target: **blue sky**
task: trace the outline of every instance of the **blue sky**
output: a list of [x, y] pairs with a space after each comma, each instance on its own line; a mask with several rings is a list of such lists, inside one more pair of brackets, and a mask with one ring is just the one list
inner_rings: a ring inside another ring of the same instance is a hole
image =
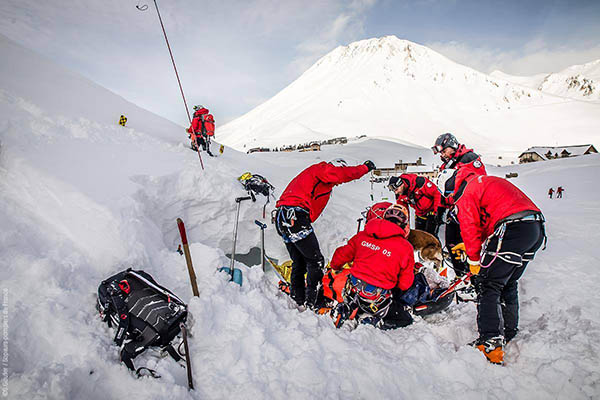
[[[600, 58], [600, 1], [524, 0], [519, 1], [403, 0], [203, 0], [158, 0], [188, 100], [192, 104], [199, 103], [209, 106], [221, 124], [243, 114], [271, 97], [290, 83], [319, 58], [340, 45], [367, 38], [392, 35], [428, 46], [455, 61], [487, 73], [497, 69], [510, 74], [523, 75], [557, 71], [571, 65], [584, 63]], [[3, 0], [0, 4], [0, 33], [99, 83], [141, 106], [181, 124], [186, 124], [186, 116], [152, 1], [116, 0], [66, 2], [59, 0]], [[151, 6], [142, 13], [134, 7], [138, 4]]]

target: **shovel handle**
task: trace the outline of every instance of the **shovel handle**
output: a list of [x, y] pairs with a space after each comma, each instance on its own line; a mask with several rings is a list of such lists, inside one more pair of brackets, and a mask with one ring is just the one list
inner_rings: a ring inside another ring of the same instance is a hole
[[249, 196], [245, 196], [243, 197], [239, 197], [234, 200], [238, 203], [242, 201], [249, 200], [250, 200], [253, 198]]
[[260, 222], [261, 221], [255, 220], [255, 224], [259, 226], [261, 230], [263, 230], [267, 228], [267, 225]]

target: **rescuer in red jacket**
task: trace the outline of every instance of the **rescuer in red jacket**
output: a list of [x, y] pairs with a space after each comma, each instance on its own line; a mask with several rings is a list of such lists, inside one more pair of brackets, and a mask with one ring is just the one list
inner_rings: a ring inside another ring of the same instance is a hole
[[414, 249], [406, 238], [410, 232], [408, 211], [402, 204], [376, 203], [369, 211], [365, 228], [350, 239], [347, 244], [336, 249], [329, 266], [338, 271], [347, 263], [353, 262], [344, 295], [344, 302], [339, 304], [332, 315], [338, 328], [349, 318], [354, 318], [354, 313], [359, 318], [368, 323], [381, 327], [385, 324], [387, 328], [405, 326], [412, 323], [412, 318], [402, 305], [393, 302], [393, 289], [404, 291], [411, 287], [414, 277]]
[[440, 166], [440, 170], [449, 169], [459, 169], [464, 165], [471, 164], [476, 168], [480, 170], [480, 174], [486, 175], [485, 167], [478, 154], [474, 153], [472, 149], [468, 149], [464, 144], [459, 144], [459, 143], [455, 136], [450, 133], [444, 133], [437, 138], [432, 148], [431, 148], [434, 154], [439, 154], [443, 164]]
[[[212, 156], [212, 154], [209, 147], [207, 133], [204, 124], [204, 120], [205, 116], [209, 114], [209, 110], [201, 105], [197, 105], [193, 107], [195, 111], [193, 117], [191, 125], [186, 131], [190, 134], [190, 138], [192, 142], [192, 148], [196, 150], [201, 147], [210, 155]], [[213, 122], [212, 122], [214, 127], [214, 120]]]
[[[443, 164], [440, 167], [440, 171], [447, 169], [459, 169], [468, 165], [473, 167], [480, 175], [486, 175], [485, 167], [478, 155], [464, 145], [459, 143], [455, 136], [450, 133], [444, 133], [437, 138], [432, 149], [435, 155], [439, 153]], [[462, 242], [460, 230], [458, 224], [451, 218], [444, 219], [444, 210], [438, 210], [437, 221], [440, 225], [445, 223], [445, 246], [448, 252], [452, 255], [452, 249]], [[466, 273], [467, 265], [456, 257], [451, 257], [452, 266], [457, 276], [461, 276]], [[448, 193], [442, 193], [442, 206], [446, 208], [450, 207], [453, 203], [452, 192]]]
[[322, 282], [324, 261], [317, 238], [313, 230], [312, 223], [319, 217], [329, 200], [334, 186], [360, 178], [376, 167], [372, 161], [366, 161], [363, 165], [353, 166], [348, 166], [344, 160], [338, 159], [329, 162], [320, 162], [305, 169], [290, 182], [278, 200], [276, 206], [276, 228], [278, 233], [283, 239], [292, 261], [292, 268], [290, 286], [290, 295], [300, 306], [305, 304], [312, 309], [316, 308], [318, 285]]
[[544, 218], [540, 210], [526, 195], [510, 182], [502, 178], [478, 174], [477, 168], [465, 167], [455, 172], [454, 182], [448, 180], [439, 190], [452, 190], [454, 195], [455, 209], [464, 242], [464, 248], [471, 271], [475, 276], [473, 281], [478, 293], [478, 324], [479, 338], [472, 344], [482, 351], [491, 362], [502, 364], [504, 353], [503, 348], [505, 341], [509, 341], [518, 333], [518, 300], [517, 281], [522, 275], [528, 263], [545, 241]]
[[427, 178], [413, 174], [406, 173], [396, 177], [391, 177], [388, 184], [388, 188], [396, 194], [396, 202], [400, 204], [407, 204], [415, 210], [415, 229], [422, 230], [437, 236], [438, 230], [438, 225], [436, 216], [437, 212], [441, 205], [441, 196], [437, 186]]

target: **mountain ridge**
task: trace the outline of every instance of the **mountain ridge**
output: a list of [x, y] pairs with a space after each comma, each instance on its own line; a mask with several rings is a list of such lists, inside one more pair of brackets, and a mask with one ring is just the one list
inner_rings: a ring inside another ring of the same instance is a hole
[[[261, 146], [273, 147], [343, 136], [391, 136], [415, 144], [428, 147], [439, 134], [448, 131], [454, 132], [460, 140], [492, 156], [509, 153], [514, 154], [533, 143], [562, 142], [561, 135], [566, 132], [579, 139], [569, 138], [569, 142], [585, 141], [592, 142], [598, 137], [597, 128], [600, 124], [597, 107], [554, 95], [490, 76], [454, 62], [426, 47], [391, 35], [382, 38], [366, 39], [336, 48], [320, 59], [297, 79], [270, 99], [239, 118], [219, 128], [216, 133], [224, 143], [240, 150]], [[502, 137], [502, 143], [491, 144], [494, 137]], [[570, 118], [577, 113], [579, 119]]]

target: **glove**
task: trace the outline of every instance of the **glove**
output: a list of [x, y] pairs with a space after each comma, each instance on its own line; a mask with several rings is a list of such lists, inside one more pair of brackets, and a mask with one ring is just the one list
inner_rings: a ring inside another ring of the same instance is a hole
[[473, 261], [469, 259], [467, 259], [468, 265], [469, 263], [469, 268], [470, 272], [474, 275], [478, 275], [480, 271], [480, 265], [479, 261]]
[[461, 243], [451, 248], [451, 252], [453, 253], [455, 259], [461, 261], [465, 262], [465, 258], [466, 252], [464, 243]]
[[367, 166], [369, 171], [376, 169], [376, 167], [372, 160], [368, 160], [364, 162], [364, 166], [365, 165]]

